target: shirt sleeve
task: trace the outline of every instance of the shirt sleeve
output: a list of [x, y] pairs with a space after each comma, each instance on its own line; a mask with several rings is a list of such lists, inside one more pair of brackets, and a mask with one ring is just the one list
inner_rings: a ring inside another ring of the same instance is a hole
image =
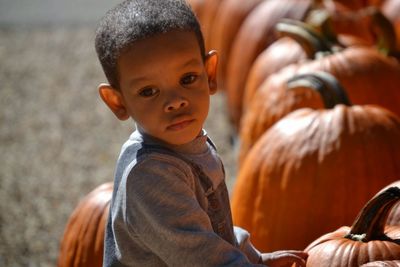
[[[145, 159], [136, 165], [129, 175], [126, 187], [126, 222], [131, 235], [139, 238], [142, 243], [169, 266], [254, 266], [243, 252], [227, 242], [214, 233], [208, 215], [201, 207], [196, 197], [194, 179], [189, 166], [179, 160], [169, 160], [162, 157], [150, 160]], [[244, 244], [245, 251], [249, 248]]]

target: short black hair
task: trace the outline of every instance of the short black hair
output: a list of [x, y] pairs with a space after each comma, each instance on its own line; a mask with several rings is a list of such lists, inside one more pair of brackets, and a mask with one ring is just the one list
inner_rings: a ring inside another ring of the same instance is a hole
[[184, 0], [126, 0], [107, 12], [100, 22], [96, 31], [95, 44], [96, 51], [106, 77], [112, 87], [119, 89], [119, 79], [117, 65], [117, 61], [121, 53], [136, 41], [159, 34], [177, 30], [189, 31], [194, 32], [199, 43], [201, 56], [205, 58], [205, 48], [204, 41], [199, 22], [189, 4]]

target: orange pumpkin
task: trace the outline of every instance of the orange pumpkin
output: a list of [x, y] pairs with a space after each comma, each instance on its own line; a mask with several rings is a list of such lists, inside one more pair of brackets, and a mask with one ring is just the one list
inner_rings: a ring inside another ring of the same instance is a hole
[[210, 37], [210, 48], [217, 50], [219, 55], [218, 70], [217, 72], [218, 76], [218, 88], [223, 91], [225, 90], [225, 84], [226, 70], [228, 63], [228, 57], [230, 53], [232, 44], [238, 32], [241, 25], [249, 13], [259, 4], [266, 0], [224, 0], [219, 6], [215, 14], [215, 18], [213, 22], [213, 28]]
[[187, 0], [187, 1], [193, 10], [200, 22], [200, 24], [203, 20], [203, 17], [205, 12], [204, 8], [205, 2], [207, 0]]
[[[357, 3], [358, 7], [347, 7], [341, 3], [335, 1], [328, 4], [325, 3], [320, 9], [316, 9], [317, 17], [319, 17], [321, 12], [330, 17], [330, 22], [333, 32], [358, 39], [366, 44], [371, 45], [375, 44], [377, 36], [372, 28], [378, 14], [383, 15], [379, 7], [381, 3]], [[314, 17], [313, 11], [311, 12], [309, 17], [305, 20], [308, 22], [313, 23]]]
[[357, 267], [363, 264], [373, 261], [396, 260], [400, 260], [400, 227], [384, 227], [388, 213], [394, 204], [399, 202], [400, 198], [400, 188], [392, 186], [370, 200], [363, 208], [351, 227], [344, 226], [335, 231], [322, 236], [310, 244], [305, 250], [309, 255], [307, 261], [307, 267], [319, 267], [323, 266], [338, 267]]
[[[400, 172], [400, 119], [393, 113], [380, 107], [371, 105], [356, 105], [350, 106], [338, 104], [330, 109], [317, 109], [304, 108], [296, 110], [280, 120], [264, 133], [249, 152], [239, 170], [232, 194], [232, 212], [235, 225], [242, 226], [252, 234], [252, 241], [261, 251], [271, 251], [283, 249], [302, 249], [317, 237], [342, 225], [348, 225], [366, 201], [382, 188], [396, 179]], [[324, 94], [330, 92], [329, 88], [337, 88], [329, 84], [336, 79], [326, 73], [314, 73], [309, 75], [299, 76], [297, 80], [299, 87], [292, 91], [305, 91], [318, 95], [309, 86], [319, 88]], [[329, 95], [325, 98], [326, 105], [333, 106], [328, 100], [338, 98]], [[301, 86], [301, 79], [308, 83]]]
[[211, 50], [210, 44], [211, 42], [211, 35], [213, 31], [213, 22], [215, 18], [215, 14], [219, 6], [223, 0], [187, 0], [197, 17], [201, 25], [203, 35], [205, 43], [206, 50]]
[[260, 85], [253, 97], [251, 103], [246, 109], [242, 119], [242, 125], [239, 132], [240, 140], [239, 163], [243, 161], [247, 153], [261, 135], [277, 121], [290, 112], [301, 107], [321, 108], [322, 104], [318, 95], [299, 91], [287, 90], [287, 83], [290, 78], [298, 74], [307, 73], [315, 71], [326, 71], [335, 76], [346, 89], [350, 97], [355, 104], [378, 104], [392, 111], [400, 116], [400, 71], [400, 62], [391, 57], [387, 57], [373, 48], [363, 47], [349, 47], [341, 51], [312, 61], [287, 66], [271, 76]]
[[61, 244], [58, 260], [58, 267], [101, 267], [103, 263], [104, 240], [105, 226], [109, 212], [109, 208], [113, 187], [113, 183], [105, 183], [96, 188], [81, 200], [71, 215], [65, 228]]
[[[273, 43], [258, 56], [250, 69], [244, 90], [243, 109], [247, 107], [252, 97], [262, 82], [266, 80], [270, 75], [291, 63], [303, 62], [314, 59], [322, 54], [328, 54], [345, 48], [351, 46], [369, 45], [364, 41], [357, 37], [334, 32], [332, 28], [332, 20], [326, 12], [319, 10], [312, 10], [309, 15], [308, 19], [309, 23], [287, 19], [283, 19], [275, 25], [276, 30], [281, 38]], [[395, 50], [394, 37], [395, 35], [393, 27], [387, 19], [379, 12], [374, 12], [371, 16], [371, 22], [367, 30], [374, 33], [383, 42], [382, 44], [377, 41], [378, 49], [391, 53]]]
[[310, 7], [310, 1], [306, 0], [282, 0], [280, 1], [265, 1], [258, 5], [246, 18], [243, 22], [235, 38], [230, 52], [228, 58], [228, 65], [226, 70], [225, 87], [227, 94], [227, 101], [229, 116], [234, 126], [238, 127], [241, 116], [244, 91], [244, 87], [246, 82], [248, 73], [254, 61], [259, 54], [274, 41], [279, 37], [275, 33], [274, 27], [281, 18], [290, 18], [300, 20], [305, 17]]
[[216, 14], [220, 5], [226, 0], [203, 0], [205, 1], [204, 8], [203, 17], [201, 25], [203, 31], [205, 44], [207, 50], [213, 50], [212, 43], [213, 34], [215, 25], [214, 22], [216, 19]]
[[258, 55], [250, 69], [245, 85], [243, 103], [243, 113], [250, 103], [253, 96], [262, 83], [264, 81], [271, 75], [287, 65], [298, 62], [305, 62], [307, 59], [312, 60], [318, 53], [330, 51], [329, 41], [314, 30], [310, 29], [311, 26], [300, 21], [284, 19], [278, 22], [275, 26], [275, 29], [280, 37], [262, 52]]

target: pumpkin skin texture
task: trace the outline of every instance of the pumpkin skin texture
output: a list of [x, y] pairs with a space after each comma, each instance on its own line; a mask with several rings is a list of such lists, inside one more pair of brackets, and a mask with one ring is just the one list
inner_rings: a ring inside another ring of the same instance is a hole
[[350, 0], [352, 1], [344, 0], [335, 0], [333, 1], [329, 1], [331, 2], [333, 6], [335, 6], [339, 9], [344, 9], [344, 8], [352, 10], [357, 10], [365, 8], [369, 6], [374, 6], [378, 7], [385, 1], [383, 0]]
[[231, 49], [232, 44], [238, 32], [241, 25], [250, 12], [259, 4], [265, 0], [224, 0], [219, 6], [215, 14], [215, 18], [213, 24], [213, 28], [210, 34], [210, 48], [214, 49], [218, 51], [219, 58], [217, 74], [218, 76], [218, 89], [225, 91], [225, 83], [226, 71], [228, 64], [228, 59]]
[[384, 56], [375, 49], [366, 47], [349, 47], [341, 51], [316, 60], [291, 65], [284, 68], [272, 75], [261, 84], [254, 95], [243, 116], [239, 134], [241, 142], [239, 152], [239, 164], [243, 161], [249, 150], [264, 132], [280, 119], [295, 109], [306, 107], [317, 109], [322, 107], [321, 97], [316, 93], [305, 90], [287, 90], [287, 83], [290, 78], [296, 75], [318, 71], [325, 71], [334, 75], [346, 89], [347, 93], [354, 104], [376, 104], [386, 108], [400, 116], [400, 71], [400, 63], [393, 58]]
[[201, 24], [202, 24], [203, 20], [204, 9], [205, 1], [207, 0], [187, 0], [187, 1], [196, 15]]
[[376, 196], [367, 203], [351, 227], [342, 227], [335, 231], [322, 236], [310, 244], [305, 250], [309, 254], [306, 267], [313, 267], [325, 266], [338, 267], [357, 267], [361, 265], [372, 261], [395, 260], [400, 260], [400, 246], [399, 242], [400, 238], [400, 228], [391, 226], [387, 228], [385, 225], [387, 214], [392, 206], [400, 200], [400, 188], [396, 187], [388, 189]]
[[214, 49], [211, 44], [212, 42], [214, 27], [214, 21], [216, 18], [216, 13], [218, 10], [219, 6], [224, 0], [202, 0], [204, 1], [203, 6], [203, 8], [201, 24], [204, 37], [206, 50], [210, 50]]
[[392, 261], [377, 261], [371, 262], [361, 265], [361, 267], [400, 267], [400, 260], [394, 260]]
[[329, 110], [304, 108], [292, 112], [280, 120], [264, 133], [249, 152], [239, 170], [238, 175], [232, 194], [232, 211], [234, 224], [242, 227], [252, 233], [252, 242], [260, 251], [271, 251], [283, 249], [303, 249], [312, 241], [319, 236], [343, 225], [349, 225], [365, 202], [385, 186], [394, 181], [400, 170], [400, 120], [396, 115], [381, 107], [369, 105], [361, 106], [357, 105], [348, 107], [341, 104]]
[[335, 11], [331, 13], [332, 21], [332, 28], [335, 33], [354, 37], [364, 41], [366, 45], [372, 46], [375, 42], [374, 36], [372, 35], [371, 30], [370, 16], [366, 15], [360, 15], [361, 11], [357, 12], [358, 11]]
[[66, 226], [62, 240], [58, 260], [58, 267], [101, 267], [103, 263], [104, 239], [105, 227], [109, 211], [110, 202], [112, 195], [113, 183], [104, 183], [96, 188], [83, 198], [77, 206], [71, 215]]
[[297, 20], [302, 20], [306, 15], [310, 7], [310, 1], [306, 0], [281, 0], [279, 1], [265, 1], [258, 5], [246, 18], [243, 22], [234, 40], [228, 59], [228, 65], [226, 70], [225, 87], [227, 94], [227, 102], [230, 119], [237, 129], [241, 117], [244, 88], [250, 68], [258, 55], [273, 42], [279, 38], [275, 33], [275, 26], [278, 21], [283, 18], [289, 18]]
[[192, 8], [198, 19], [201, 25], [206, 50], [212, 50], [211, 42], [214, 21], [216, 17], [215, 16], [219, 6], [224, 0], [188, 0], [188, 2]]
[[307, 59], [307, 55], [298, 43], [289, 37], [284, 37], [278, 39], [258, 55], [250, 69], [245, 85], [243, 103], [243, 111], [250, 104], [252, 96], [253, 96], [259, 87], [269, 76], [288, 65]]
[[[346, 35], [337, 35], [325, 24], [319, 20], [313, 24], [299, 21], [284, 19], [275, 25], [276, 30], [281, 37], [264, 50], [256, 59], [250, 69], [248, 77], [245, 86], [243, 104], [243, 110], [245, 110], [254, 94], [263, 82], [272, 74], [286, 66], [295, 63], [302, 63], [313, 60], [323, 54], [332, 53], [345, 47], [357, 45], [366, 45], [365, 42], [360, 42], [360, 39]], [[321, 17], [313, 14], [313, 10], [308, 13], [308, 17]]]

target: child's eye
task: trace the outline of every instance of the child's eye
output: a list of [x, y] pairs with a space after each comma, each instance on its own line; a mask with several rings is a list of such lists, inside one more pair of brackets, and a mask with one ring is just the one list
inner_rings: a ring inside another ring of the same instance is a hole
[[140, 96], [145, 97], [150, 97], [156, 94], [157, 94], [158, 90], [155, 88], [154, 88], [148, 87], [150, 88], [145, 88], [140, 91], [139, 94]]
[[193, 74], [187, 74], [189, 75], [185, 75], [181, 80], [181, 84], [186, 85], [188, 85], [194, 83], [197, 79], [198, 76]]

